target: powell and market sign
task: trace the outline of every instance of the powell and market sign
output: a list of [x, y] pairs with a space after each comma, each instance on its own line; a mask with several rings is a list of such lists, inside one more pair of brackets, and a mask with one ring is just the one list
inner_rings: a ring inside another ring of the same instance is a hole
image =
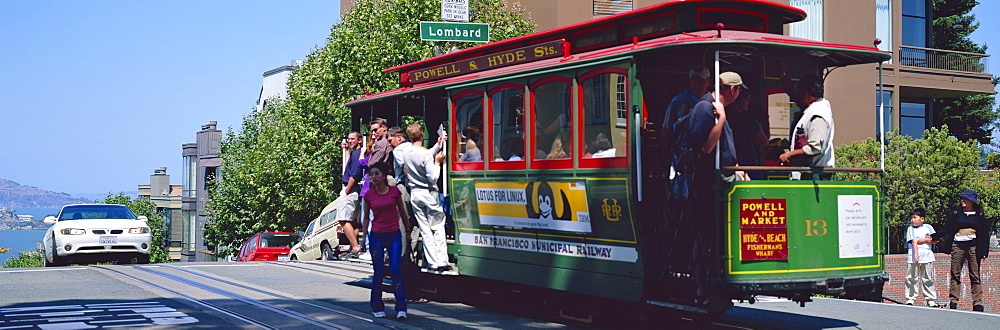
[[495, 68], [563, 56], [563, 40], [558, 40], [515, 49], [451, 63], [428, 68], [409, 71], [402, 74], [401, 79], [404, 84], [410, 84], [426, 82]]
[[420, 21], [420, 32], [421, 40], [428, 41], [445, 41], [468, 42], [489, 42], [489, 25], [484, 23], [457, 23]]

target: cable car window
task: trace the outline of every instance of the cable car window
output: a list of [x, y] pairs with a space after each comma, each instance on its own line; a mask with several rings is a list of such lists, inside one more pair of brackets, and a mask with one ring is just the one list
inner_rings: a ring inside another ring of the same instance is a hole
[[617, 30], [614, 26], [607, 27], [573, 34], [571, 44], [574, 50], [574, 51], [597, 48], [597, 46], [610, 45], [618, 40]]
[[[582, 159], [611, 158], [623, 158], [627, 156], [628, 144], [628, 78], [624, 69], [611, 68], [595, 70], [596, 72], [581, 76], [583, 131], [581, 145], [584, 149], [580, 151]], [[619, 164], [604, 164], [614, 166], [626, 166], [623, 162]]]
[[482, 139], [483, 125], [483, 92], [478, 90], [472, 90], [456, 94], [453, 98], [453, 104], [455, 113], [454, 136], [459, 138], [452, 153], [456, 162], [467, 163], [460, 166], [456, 163], [456, 170], [481, 170], [484, 153], [481, 148], [485, 146]]
[[570, 159], [572, 154], [572, 124], [572, 104], [571, 95], [572, 79], [563, 77], [553, 77], [540, 81], [532, 86], [532, 103], [534, 128], [533, 159]]
[[727, 29], [756, 31], [757, 32], [767, 32], [768, 22], [768, 18], [765, 14], [743, 10], [727, 8], [699, 8], [697, 13], [698, 17], [698, 27], [703, 28], [715, 28], [717, 23], [724, 23]]
[[490, 106], [492, 114], [492, 150], [490, 154], [493, 160], [502, 162], [511, 161], [523, 161], [525, 156], [524, 97], [524, 90], [522, 85], [504, 85], [490, 93]]
[[633, 37], [637, 36], [641, 39], [645, 39], [650, 37], [664, 35], [676, 31], [677, 27], [677, 17], [676, 12], [671, 11], [666, 13], [653, 16], [643, 19], [626, 22], [624, 25], [624, 39], [629, 40]]

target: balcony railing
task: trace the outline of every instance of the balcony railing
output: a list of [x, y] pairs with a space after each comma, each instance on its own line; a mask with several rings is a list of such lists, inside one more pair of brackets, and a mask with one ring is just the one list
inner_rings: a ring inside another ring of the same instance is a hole
[[905, 46], [900, 46], [898, 62], [900, 65], [968, 72], [979, 73], [987, 72], [989, 55], [973, 53]]

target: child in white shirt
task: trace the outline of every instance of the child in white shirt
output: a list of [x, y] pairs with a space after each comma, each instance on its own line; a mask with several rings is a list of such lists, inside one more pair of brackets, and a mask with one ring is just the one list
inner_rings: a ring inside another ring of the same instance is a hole
[[907, 227], [905, 237], [908, 246], [907, 261], [907, 273], [905, 281], [905, 287], [906, 305], [912, 305], [917, 296], [918, 285], [924, 296], [928, 307], [939, 307], [935, 302], [937, 295], [933, 279], [934, 273], [932, 265], [935, 260], [934, 254], [931, 248], [931, 242], [930, 235], [936, 233], [932, 226], [923, 223], [927, 212], [922, 208], [917, 208], [910, 212], [911, 226]]

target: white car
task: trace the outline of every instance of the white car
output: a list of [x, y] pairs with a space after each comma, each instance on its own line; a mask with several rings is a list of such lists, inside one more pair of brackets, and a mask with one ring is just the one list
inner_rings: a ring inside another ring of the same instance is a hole
[[151, 232], [144, 216], [137, 217], [127, 206], [110, 204], [77, 204], [64, 206], [57, 216], [49, 216], [44, 219], [45, 223], [53, 224], [46, 232], [41, 245], [45, 267], [65, 265], [72, 263], [115, 260], [121, 262], [130, 262], [134, 259], [139, 263], [149, 263], [149, 256], [151, 245]]
[[338, 205], [341, 199], [339, 198], [322, 209], [319, 217], [310, 222], [300, 241], [292, 247], [290, 252], [292, 260], [332, 260], [339, 259], [341, 254], [349, 249], [349, 244], [341, 244], [341, 240], [346, 241], [339, 222], [335, 220]]

